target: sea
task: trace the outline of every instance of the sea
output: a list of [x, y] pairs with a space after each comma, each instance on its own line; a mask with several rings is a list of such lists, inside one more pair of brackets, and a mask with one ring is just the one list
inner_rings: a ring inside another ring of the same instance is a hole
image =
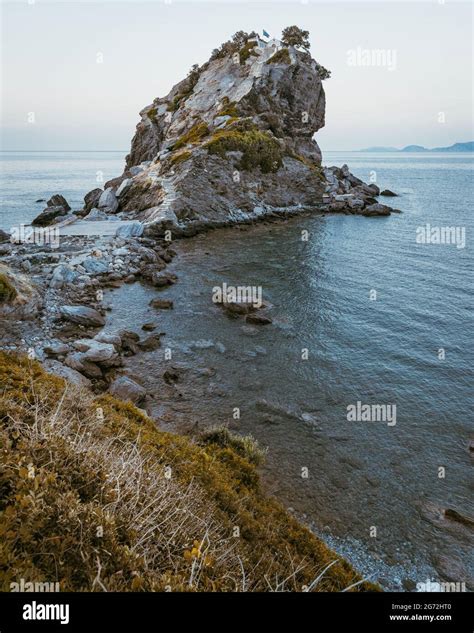
[[[472, 477], [474, 428], [472, 414], [472, 306], [474, 153], [398, 153], [324, 152], [323, 165], [348, 165], [356, 176], [398, 193], [397, 197], [380, 199], [401, 211], [388, 217], [367, 218], [353, 215], [307, 215], [247, 229], [222, 229], [179, 242], [172, 268], [179, 282], [159, 295], [174, 300], [174, 309], [157, 314], [148, 304], [158, 291], [138, 284], [126, 285], [106, 297], [111, 306], [107, 328], [139, 329], [143, 322], [157, 319], [172, 358], [165, 360], [165, 348], [130, 359], [130, 368], [155, 395], [151, 408], [164, 429], [182, 432], [220, 424], [256, 438], [268, 451], [262, 475], [266, 489], [366, 576], [392, 590], [412, 590], [428, 580], [450, 580], [474, 588], [472, 526], [444, 516], [447, 508], [473, 520]], [[84, 194], [122, 172], [125, 152], [2, 152], [0, 229], [29, 222], [45, 205], [35, 201], [61, 192], [74, 208], [80, 208]], [[212, 301], [213, 290], [223, 284], [259, 288], [274, 323], [255, 327], [227, 318]], [[182, 371], [182, 383], [172, 388], [163, 381], [164, 367], [170, 362]]]

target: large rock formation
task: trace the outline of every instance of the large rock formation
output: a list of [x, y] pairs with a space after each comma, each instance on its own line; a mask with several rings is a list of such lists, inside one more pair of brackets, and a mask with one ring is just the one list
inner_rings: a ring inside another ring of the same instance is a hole
[[[307, 53], [275, 41], [267, 44], [258, 39], [244, 38], [237, 45], [235, 41], [222, 46], [201, 68], [195, 66], [186, 78], [175, 86], [166, 97], [158, 98], [142, 110], [123, 175], [106, 183], [97, 206], [108, 212], [143, 221], [147, 235], [160, 235], [169, 228], [175, 234], [191, 234], [206, 226], [220, 226], [280, 212], [295, 212], [304, 208], [321, 208], [328, 198], [333, 198], [340, 187], [328, 181], [321, 167], [321, 153], [313, 136], [325, 123], [325, 97], [322, 80], [330, 74]], [[352, 205], [336, 205], [330, 210], [359, 213], [366, 204], [373, 204], [374, 191], [367, 188], [364, 195], [371, 199]]]
[[123, 175], [105, 184], [109, 200], [114, 193], [119, 204], [115, 211], [145, 222], [148, 232], [157, 234], [166, 227], [176, 232], [193, 232], [203, 225], [222, 225], [259, 216], [269, 212], [321, 205], [324, 188], [324, 176], [321, 170], [321, 152], [312, 137], [324, 125], [325, 97], [318, 64], [306, 53], [276, 44], [260, 47], [251, 39], [236, 53], [217, 57], [191, 72], [188, 77], [173, 87], [166, 97], [156, 99], [142, 111]]

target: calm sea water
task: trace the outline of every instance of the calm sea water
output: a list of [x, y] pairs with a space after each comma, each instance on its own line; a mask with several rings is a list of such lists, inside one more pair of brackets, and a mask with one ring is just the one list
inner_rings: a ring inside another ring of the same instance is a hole
[[49, 199], [55, 192], [64, 195], [73, 209], [82, 208], [84, 195], [93, 188], [100, 187], [108, 180], [122, 173], [124, 166], [125, 152], [0, 152], [0, 228], [7, 229], [19, 222], [28, 223], [45, 208], [46, 203], [35, 203], [39, 199]]
[[[386, 200], [404, 212], [384, 219], [334, 215], [297, 218], [283, 224], [256, 227], [250, 231], [223, 230], [179, 243], [180, 257], [172, 264], [180, 282], [161, 295], [174, 299], [175, 310], [156, 314], [147, 304], [156, 291], [137, 284], [122, 287], [108, 298], [113, 307], [108, 326], [139, 329], [143, 322], [157, 319], [174, 354], [171, 362], [183, 369], [183, 386], [178, 393], [163, 383], [163, 350], [130, 359], [129, 366], [156, 395], [153, 408], [165, 428], [173, 429], [181, 418], [183, 426], [226, 423], [243, 433], [251, 433], [269, 448], [264, 474], [267, 486], [315, 527], [326, 539], [368, 573], [384, 578], [390, 587], [400, 587], [404, 577], [423, 582], [429, 576], [473, 583], [472, 531], [441, 516], [447, 506], [472, 517], [472, 459], [467, 446], [473, 435], [470, 388], [472, 382], [471, 311], [473, 163], [472, 154], [372, 154], [327, 152], [324, 163], [330, 165], [348, 163], [353, 173], [367, 181], [374, 172], [379, 186], [397, 191], [401, 197]], [[81, 156], [58, 162], [54, 157], [27, 157], [7, 162], [10, 179], [1, 214], [18, 221], [16, 213], [32, 210], [31, 200], [59, 191], [77, 201], [95, 185], [95, 171], [102, 170], [110, 177], [121, 172], [123, 156]], [[223, 283], [262, 286], [264, 299], [272, 304], [273, 325], [251, 331], [242, 328], [242, 322], [229, 320], [211, 301], [212, 288]], [[416, 229], [429, 223], [433, 227], [454, 226], [465, 230], [466, 247], [416, 243]], [[354, 403], [396, 405], [396, 424], [347, 420], [347, 406]], [[309, 231], [309, 241], [301, 241], [302, 230]], [[240, 408], [240, 421], [233, 418], [234, 407]], [[302, 360], [302, 349], [308, 349], [308, 360]]]

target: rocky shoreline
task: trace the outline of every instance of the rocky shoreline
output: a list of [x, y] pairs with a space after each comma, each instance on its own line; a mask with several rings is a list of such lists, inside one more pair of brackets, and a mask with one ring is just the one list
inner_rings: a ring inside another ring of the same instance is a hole
[[[16, 294], [12, 301], [3, 301], [0, 307], [0, 316], [3, 326], [1, 345], [4, 350], [23, 351], [40, 360], [48, 370], [100, 393], [109, 389], [117, 396], [143, 404], [146, 394], [141, 386], [122, 374], [123, 357], [156, 349], [161, 345], [158, 322], [142, 324], [143, 337], [129, 331], [106, 334], [102, 331], [109, 308], [103, 299], [104, 291], [137, 282], [145, 283], [160, 292], [177, 281], [176, 276], [165, 270], [176, 254], [171, 241], [155, 236], [147, 237], [140, 222], [134, 221], [119, 228], [111, 236], [61, 235], [58, 248], [32, 241], [23, 243], [5, 233], [1, 236], [0, 251], [1, 272], [11, 283]], [[334, 167], [324, 169], [328, 201], [316, 209], [294, 207], [233, 221], [237, 229], [256, 223], [282, 221], [296, 215], [334, 213], [354, 213], [368, 215], [388, 215], [392, 209], [375, 201], [380, 192], [376, 185], [367, 185], [350, 173], [345, 164], [341, 169]], [[56, 193], [49, 201], [46, 208], [31, 225], [45, 231], [73, 223], [80, 227], [91, 221], [90, 214], [99, 209], [91, 209], [84, 215], [92, 203], [90, 194], [86, 194], [83, 209], [73, 212], [63, 196]], [[266, 325], [273, 322], [265, 306], [257, 311], [254, 307], [233, 301], [221, 304], [229, 318], [243, 318], [251, 325]], [[182, 238], [228, 225], [207, 222], [190, 226], [173, 238]], [[173, 308], [172, 301], [157, 296], [150, 305], [158, 311]], [[102, 214], [113, 227], [113, 218], [101, 211], [94, 219], [103, 220]], [[106, 197], [110, 201], [110, 191]]]

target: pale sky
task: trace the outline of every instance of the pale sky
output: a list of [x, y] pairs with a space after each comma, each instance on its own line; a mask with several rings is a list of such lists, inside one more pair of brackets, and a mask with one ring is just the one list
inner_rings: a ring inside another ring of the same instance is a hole
[[[311, 54], [333, 74], [324, 84], [327, 98], [326, 127], [315, 136], [323, 150], [352, 150], [374, 145], [399, 146], [419, 144], [431, 147], [473, 140], [472, 113], [473, 93], [472, 2], [445, 0], [390, 2], [329, 1], [253, 2], [150, 0], [146, 2], [126, 0], [79, 1], [3, 0], [1, 4], [2, 20], [2, 149], [67, 150], [128, 150], [141, 109], [158, 96], [163, 96], [185, 75], [193, 63], [204, 63], [212, 50], [238, 30], [265, 30], [278, 38], [283, 27], [295, 24], [310, 31]], [[384, 66], [350, 65], [351, 59], [373, 50], [383, 50], [388, 64]], [[34, 113], [34, 123], [28, 123], [28, 113]]]

